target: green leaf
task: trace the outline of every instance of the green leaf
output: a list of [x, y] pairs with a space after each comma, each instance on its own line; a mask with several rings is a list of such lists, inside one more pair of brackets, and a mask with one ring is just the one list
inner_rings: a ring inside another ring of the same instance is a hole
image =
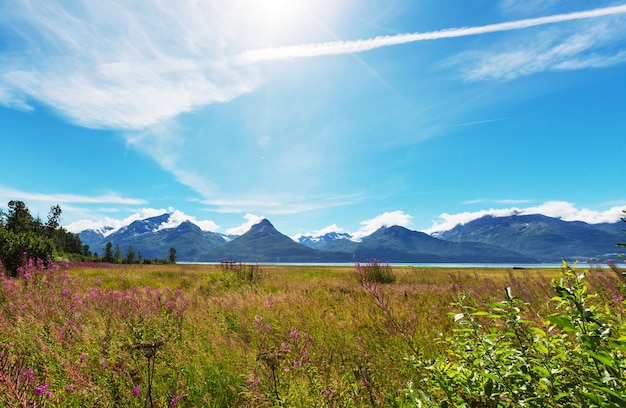
[[548, 354], [549, 352], [548, 348], [542, 343], [541, 342], [537, 342], [535, 345], [535, 347], [540, 353], [544, 354]]
[[569, 396], [569, 393], [563, 392], [560, 393], [554, 396], [554, 400], [557, 401], [561, 399]]
[[626, 351], [626, 337], [621, 337], [618, 339], [610, 341], [609, 345], [613, 348], [616, 349], [624, 351]]
[[616, 398], [619, 402], [626, 403], [626, 395], [622, 394], [620, 394], [611, 389], [607, 387], [598, 387], [598, 389], [612, 396], [614, 400]]
[[500, 378], [495, 375], [490, 373], [486, 373], [485, 372], [484, 377], [489, 379], [490, 380], [494, 383], [496, 383], [500, 382]]
[[485, 383], [484, 390], [486, 396], [489, 397], [492, 395], [493, 389], [493, 380], [491, 379], [487, 379], [489, 380]]
[[543, 329], [535, 327], [531, 327], [527, 329], [529, 330], [527, 331], [538, 334], [543, 337], [547, 337], [547, 335], [545, 331]]
[[551, 315], [546, 318], [551, 322], [558, 325], [566, 331], [571, 332], [573, 332], [577, 330], [575, 326], [572, 323], [570, 319], [564, 316], [556, 315]]
[[540, 366], [537, 366], [533, 367], [534, 372], [535, 371], [540, 375], [547, 378], [550, 377], [550, 372], [546, 369]]
[[611, 356], [605, 353], [595, 353], [591, 351], [588, 351], [588, 354], [595, 360], [608, 367], [615, 368], [615, 363], [611, 357]]

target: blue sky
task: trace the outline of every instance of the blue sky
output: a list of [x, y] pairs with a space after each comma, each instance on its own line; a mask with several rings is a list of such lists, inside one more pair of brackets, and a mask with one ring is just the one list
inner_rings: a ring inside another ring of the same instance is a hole
[[483, 1], [260, 0], [154, 1], [18, 1], [0, 2], [0, 206], [17, 198], [44, 219], [51, 205], [61, 205], [64, 225], [72, 231], [104, 224], [115, 225], [168, 211], [218, 232], [239, 233], [264, 216], [288, 236], [336, 229], [362, 236], [383, 225], [396, 224], [427, 231], [447, 228], [485, 214], [537, 213], [592, 222], [617, 221], [626, 207], [623, 150], [626, 121], [626, 1], [519, 0]]

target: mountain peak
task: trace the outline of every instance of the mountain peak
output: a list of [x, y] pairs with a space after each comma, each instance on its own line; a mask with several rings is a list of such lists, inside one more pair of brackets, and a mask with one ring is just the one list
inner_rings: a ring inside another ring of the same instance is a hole
[[252, 225], [252, 226], [248, 232], [261, 233], [277, 231], [276, 229], [268, 219], [265, 218], [256, 224]]

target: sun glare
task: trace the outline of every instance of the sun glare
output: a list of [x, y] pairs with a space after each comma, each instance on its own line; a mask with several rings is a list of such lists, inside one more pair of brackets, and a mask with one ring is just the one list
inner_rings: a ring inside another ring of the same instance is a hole
[[292, 0], [256, 0], [260, 12], [259, 16], [266, 19], [270, 22], [277, 23], [289, 19], [289, 17], [294, 15], [297, 1]]
[[262, 31], [257, 34], [262, 35], [271, 34], [274, 41], [279, 41], [294, 32], [294, 30], [298, 30], [298, 25], [302, 23], [304, 10], [300, 5], [298, 0], [249, 0], [246, 4], [246, 11], [255, 22], [256, 29]]

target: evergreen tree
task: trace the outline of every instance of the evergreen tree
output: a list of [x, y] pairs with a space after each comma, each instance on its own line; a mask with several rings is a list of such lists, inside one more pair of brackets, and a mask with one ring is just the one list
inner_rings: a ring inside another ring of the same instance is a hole
[[33, 218], [24, 202], [20, 201], [11, 200], [8, 204], [9, 211], [6, 215], [6, 219], [5, 226], [7, 230], [14, 233], [25, 232], [33, 232], [35, 229], [35, 221]]
[[116, 244], [115, 247], [113, 255], [113, 257], [116, 263], [121, 263], [122, 261], [121, 248], [119, 244]]
[[104, 250], [104, 255], [102, 261], [108, 263], [113, 263], [115, 262], [112, 249], [112, 244], [111, 242], [107, 242], [107, 243]]
[[132, 245], [129, 245], [127, 251], [126, 256], [123, 263], [132, 264], [136, 262], [136, 256], [135, 251]]

